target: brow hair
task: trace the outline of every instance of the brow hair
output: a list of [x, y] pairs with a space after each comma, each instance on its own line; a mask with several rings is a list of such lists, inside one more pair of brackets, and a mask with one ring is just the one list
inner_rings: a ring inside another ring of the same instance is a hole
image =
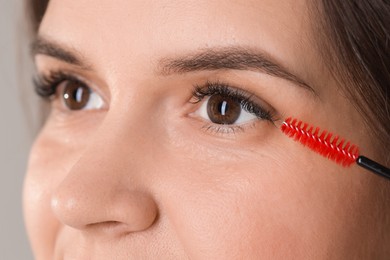
[[185, 73], [206, 70], [246, 70], [257, 71], [287, 80], [314, 93], [314, 89], [302, 79], [295, 75], [283, 66], [270, 57], [263, 51], [237, 46], [233, 46], [231, 47], [214, 47], [206, 49], [197, 50], [192, 54], [186, 54], [185, 56], [181, 57], [162, 59], [159, 65], [161, 71], [163, 75], [168, 75], [174, 73]]
[[88, 67], [83, 61], [82, 55], [75, 50], [68, 47], [62, 47], [61, 45], [47, 39], [41, 36], [37, 36], [31, 45], [31, 54], [34, 56], [40, 54], [46, 55], [57, 59], [70, 64], [82, 67]]
[[[264, 51], [256, 50], [239, 46], [232, 46], [228, 47], [214, 47], [198, 50], [192, 53], [181, 56], [163, 58], [158, 61], [157, 70], [159, 74], [166, 76], [174, 73], [179, 74], [200, 71], [225, 70], [248, 70], [262, 72], [291, 82], [295, 85], [303, 88], [315, 94], [314, 89], [307, 83], [270, 57]], [[81, 67], [85, 69], [90, 69], [82, 55], [74, 49], [68, 47], [47, 39], [42, 36], [37, 36], [36, 40], [32, 43], [31, 47], [32, 55], [43, 54], [73, 65]]]

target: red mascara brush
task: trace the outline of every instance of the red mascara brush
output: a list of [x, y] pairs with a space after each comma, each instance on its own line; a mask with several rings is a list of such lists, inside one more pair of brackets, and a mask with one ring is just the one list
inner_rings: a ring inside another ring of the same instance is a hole
[[315, 128], [299, 120], [291, 118], [287, 118], [283, 123], [281, 127], [282, 132], [286, 134], [289, 137], [293, 138], [314, 151], [332, 160], [341, 165], [346, 167], [350, 166], [354, 163], [356, 163], [360, 166], [386, 178], [390, 179], [390, 169], [366, 157], [359, 154], [359, 150], [357, 146], [345, 141], [345, 139], [340, 139], [339, 136], [335, 136], [331, 133], [323, 130], [322, 133], [318, 127]]

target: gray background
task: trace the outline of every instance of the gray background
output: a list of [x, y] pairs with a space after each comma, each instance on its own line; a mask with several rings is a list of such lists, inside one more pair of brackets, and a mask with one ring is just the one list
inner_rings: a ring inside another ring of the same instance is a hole
[[36, 116], [37, 98], [33, 97], [31, 83], [31, 62], [29, 62], [27, 29], [26, 24], [26, 16], [22, 4], [24, 0], [0, 0], [0, 99], [0, 204], [1, 212], [0, 235], [0, 260], [14, 260], [33, 259], [26, 236], [23, 221], [21, 195], [23, 180], [29, 148], [37, 129]]

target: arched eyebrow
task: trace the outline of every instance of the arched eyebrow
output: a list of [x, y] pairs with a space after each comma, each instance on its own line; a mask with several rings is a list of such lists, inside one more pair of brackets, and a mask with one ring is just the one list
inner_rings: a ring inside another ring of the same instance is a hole
[[[295, 85], [307, 90], [316, 95], [316, 93], [312, 87], [299, 77], [291, 72], [273, 59], [265, 52], [251, 49], [239, 46], [231, 46], [227, 47], [215, 47], [198, 50], [196, 52], [175, 57], [168, 57], [160, 59], [157, 64], [157, 73], [164, 76], [200, 71], [227, 70], [243, 70], [256, 71], [287, 80]], [[75, 50], [49, 40], [39, 35], [31, 46], [31, 51], [33, 56], [40, 54], [46, 55], [87, 70], [91, 70], [91, 66], [85, 63], [85, 60], [81, 54]]]
[[314, 88], [312, 87], [299, 77], [277, 62], [269, 55], [265, 52], [238, 46], [232, 47], [216, 47], [203, 49], [192, 54], [187, 54], [180, 57], [172, 58], [165, 58], [160, 60], [159, 65], [159, 69], [162, 75], [168, 75], [176, 73], [186, 73], [206, 70], [210, 71], [217, 70], [243, 70], [256, 71], [280, 78], [284, 79], [315, 94]]
[[32, 56], [35, 56], [39, 54], [49, 56], [69, 64], [77, 66], [82, 68], [86, 70], [90, 70], [91, 66], [85, 63], [85, 60], [83, 56], [73, 48], [63, 46], [60, 44], [41, 36], [37, 36], [37, 37], [33, 42], [30, 47]]

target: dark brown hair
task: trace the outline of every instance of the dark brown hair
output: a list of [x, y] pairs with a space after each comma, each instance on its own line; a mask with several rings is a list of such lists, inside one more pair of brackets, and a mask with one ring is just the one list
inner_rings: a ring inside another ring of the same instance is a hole
[[[390, 160], [390, 32], [390, 4], [388, 0], [323, 0], [321, 1], [313, 1], [313, 9], [317, 15], [312, 17], [321, 17], [318, 22], [320, 38], [318, 44], [323, 55], [325, 62], [336, 77], [341, 79], [342, 85], [358, 110], [362, 114], [366, 124], [370, 129], [378, 143], [382, 146], [387, 164]], [[29, 0], [34, 32], [36, 32], [46, 10], [49, 0]]]
[[317, 25], [320, 40], [317, 44], [327, 66], [336, 78], [341, 80], [341, 85], [357, 109], [362, 115], [366, 125], [371, 131], [373, 136], [378, 142], [378, 146], [382, 148], [383, 158], [387, 165], [390, 161], [390, 2], [386, 0], [322, 0], [313, 2], [312, 10], [320, 19]]
[[30, 16], [32, 24], [32, 30], [35, 32], [37, 32], [39, 25], [41, 22], [48, 5], [49, 0], [31, 0], [33, 1], [28, 1], [27, 6], [27, 10]]

